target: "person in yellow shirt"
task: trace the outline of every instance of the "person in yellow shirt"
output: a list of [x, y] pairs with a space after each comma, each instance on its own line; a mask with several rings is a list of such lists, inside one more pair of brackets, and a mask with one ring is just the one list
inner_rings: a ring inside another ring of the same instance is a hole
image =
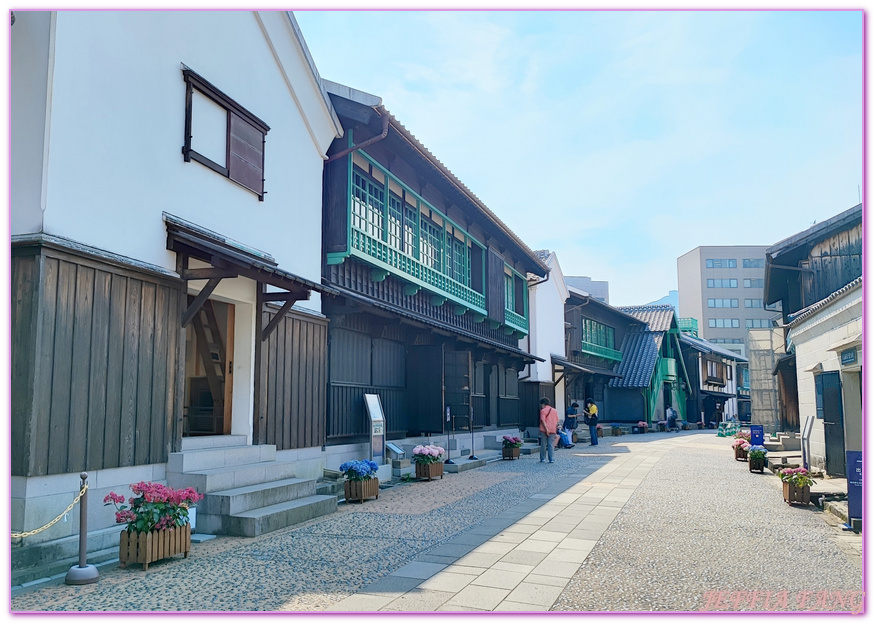
[[589, 427], [591, 439], [591, 445], [598, 445], [597, 426], [599, 422], [598, 413], [598, 409], [592, 399], [586, 399], [584, 408], [585, 422]]

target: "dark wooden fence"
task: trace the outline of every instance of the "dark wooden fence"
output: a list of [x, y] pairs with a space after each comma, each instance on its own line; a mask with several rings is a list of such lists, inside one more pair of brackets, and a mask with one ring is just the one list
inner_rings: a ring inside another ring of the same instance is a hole
[[51, 248], [34, 245], [12, 249], [12, 475], [33, 476], [166, 462], [173, 437], [181, 310], [181, 281], [132, 270]]

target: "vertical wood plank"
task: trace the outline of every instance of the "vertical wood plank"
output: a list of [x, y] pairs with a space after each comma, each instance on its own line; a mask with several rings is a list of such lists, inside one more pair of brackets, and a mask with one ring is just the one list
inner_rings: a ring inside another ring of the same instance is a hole
[[11, 308], [11, 342], [10, 347], [11, 369], [11, 475], [26, 476], [30, 474], [34, 420], [35, 414], [36, 390], [34, 382], [38, 364], [37, 355], [38, 287], [39, 279], [38, 268], [40, 264], [38, 255], [12, 257]]
[[169, 289], [165, 286], [158, 286], [155, 291], [155, 313], [152, 394], [150, 402], [150, 449], [148, 462], [153, 463], [163, 462], [167, 461], [165, 433], [167, 418], [165, 397], [168, 393], [166, 370], [171, 366], [168, 355], [168, 340], [170, 328], [169, 307]]
[[71, 373], [69, 443], [70, 453], [68, 457], [66, 472], [82, 472], [86, 467], [88, 436], [88, 421], [90, 364], [92, 344], [92, 324], [94, 296], [95, 269], [79, 265], [76, 272], [75, 295], [72, 344], [72, 368]]
[[298, 422], [298, 447], [309, 447], [313, 445], [312, 424], [315, 417], [314, 404], [314, 397], [316, 393], [314, 371], [315, 356], [314, 323], [300, 321], [302, 334], [306, 340], [305, 359], [301, 362], [304, 373], [301, 398], [303, 403], [303, 407]]
[[142, 295], [140, 303], [140, 323], [138, 340], [137, 385], [134, 445], [134, 463], [140, 465], [148, 463], [150, 455], [151, 429], [151, 409], [154, 354], [155, 320], [155, 308], [156, 286], [150, 283], [142, 282]]
[[90, 357], [90, 368], [88, 412], [87, 451], [86, 470], [91, 471], [102, 468], [105, 449], [105, 437], [107, 410], [107, 396], [109, 328], [109, 317], [111, 290], [111, 275], [104, 271], [97, 271], [95, 275], [93, 313], [92, 311], [92, 343]]
[[267, 389], [265, 385], [264, 371], [265, 361], [264, 347], [261, 336], [265, 318], [263, 300], [264, 284], [259, 282], [256, 286], [255, 325], [254, 374], [253, 443], [262, 444], [266, 443], [266, 434], [265, 425]]
[[129, 277], [128, 282], [124, 331], [124, 354], [122, 364], [122, 380], [119, 455], [119, 466], [130, 466], [134, 464], [135, 454], [135, 435], [137, 404], [137, 390], [139, 351], [139, 337], [142, 294], [142, 283], [138, 280]]
[[282, 449], [288, 449], [292, 448], [290, 439], [291, 435], [290, 423], [293, 417], [291, 401], [294, 395], [294, 389], [292, 379], [292, 372], [294, 352], [292, 321], [288, 315], [281, 324], [283, 335], [282, 346], [283, 352], [282, 361], [283, 371], [281, 413], [283, 436], [283, 442]]
[[125, 336], [125, 324], [128, 280], [124, 276], [113, 274], [110, 279], [106, 392], [106, 422], [104, 436], [103, 468], [120, 467], [120, 432], [122, 408], [122, 394]]
[[292, 447], [299, 447], [300, 439], [300, 421], [306, 417], [304, 411], [304, 398], [303, 394], [306, 390], [305, 381], [305, 363], [306, 359], [305, 346], [305, 331], [301, 328], [302, 322], [296, 318], [292, 323], [292, 339], [294, 354], [292, 359], [293, 363], [292, 377], [291, 416], [289, 423], [290, 430], [293, 431]]
[[83, 443], [83, 439], [69, 440], [70, 396], [72, 369], [72, 353], [76, 266], [63, 260], [59, 265], [55, 325], [55, 339], [53, 353], [53, 369], [51, 391], [50, 427], [48, 441], [48, 473], [62, 473], [66, 471], [69, 443]]
[[[171, 291], [171, 300], [169, 308], [170, 341], [169, 350], [170, 355], [167, 373], [167, 381], [168, 387], [172, 388], [172, 392], [168, 392], [167, 401], [168, 452], [175, 452], [181, 450], [183, 419], [182, 403], [184, 398], [184, 389], [185, 347], [184, 330], [181, 326], [181, 320], [183, 312], [183, 303], [186, 299], [184, 292], [184, 284]], [[257, 422], [257, 410], [255, 416]]]
[[[278, 357], [276, 351], [277, 347], [276, 340], [276, 332], [274, 331], [262, 344], [267, 352], [267, 362], [265, 371], [264, 371], [267, 408], [267, 420], [266, 424], [267, 432], [267, 444], [279, 445], [276, 434], [278, 425], [279, 413], [277, 412], [276, 393], [277, 374], [276, 367]], [[268, 312], [265, 316], [265, 325], [273, 318]]]
[[53, 367], [53, 359], [59, 271], [59, 261], [54, 258], [42, 258], [42, 299], [38, 329], [38, 347], [35, 376], [34, 424], [31, 448], [31, 475], [44, 475], [48, 473], [48, 463], [51, 402], [51, 390]]

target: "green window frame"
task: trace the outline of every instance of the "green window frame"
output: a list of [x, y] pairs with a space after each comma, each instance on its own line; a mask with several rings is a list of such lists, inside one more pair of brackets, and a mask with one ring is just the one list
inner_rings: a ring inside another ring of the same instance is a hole
[[385, 192], [383, 187], [378, 185], [363, 171], [356, 167], [353, 171], [353, 179], [352, 226], [377, 239], [383, 239], [383, 216]]
[[443, 241], [443, 229], [425, 216], [421, 216], [420, 223], [420, 261], [425, 265], [438, 271], [442, 271], [444, 246]]
[[504, 275], [505, 303], [505, 309], [515, 312], [515, 296], [514, 291], [513, 276], [506, 273]]

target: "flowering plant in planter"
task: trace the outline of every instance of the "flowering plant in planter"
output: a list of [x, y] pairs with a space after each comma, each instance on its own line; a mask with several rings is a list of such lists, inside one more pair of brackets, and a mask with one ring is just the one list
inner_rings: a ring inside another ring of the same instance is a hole
[[418, 445], [413, 450], [413, 462], [420, 464], [425, 464], [438, 462], [445, 451], [442, 447], [434, 445], [426, 445], [428, 446]]
[[743, 430], [739, 431], [734, 435], [735, 439], [742, 439], [746, 441], [751, 441], [751, 433], [748, 431], [741, 431]]
[[750, 445], [748, 451], [748, 458], [751, 460], [766, 459], [767, 455], [767, 450], [764, 446], [760, 445]]
[[647, 427], [647, 423], [643, 421], [639, 421], [636, 425], [640, 428], [645, 428]]
[[352, 460], [344, 463], [339, 466], [339, 471], [343, 472], [348, 481], [358, 481], [369, 480], [375, 477], [379, 466], [376, 462], [369, 460]]
[[502, 446], [504, 448], [521, 448], [523, 442], [521, 438], [515, 436], [503, 435]]
[[732, 448], [738, 448], [743, 446], [748, 443], [747, 442], [746, 440], [740, 438], [736, 438], [732, 443]]
[[154, 482], [140, 482], [129, 486], [136, 496], [128, 499], [130, 506], [126, 505], [124, 496], [110, 492], [104, 499], [104, 506], [112, 504], [116, 509], [116, 523], [125, 523], [127, 532], [147, 533], [156, 530], [171, 530], [189, 523], [188, 510], [204, 497], [191, 487], [178, 490]]
[[603, 430], [601, 423], [596, 425], [596, 430], [600, 431]]
[[801, 488], [816, 484], [814, 480], [810, 477], [808, 470], [802, 467], [794, 468], [783, 469], [781, 472], [781, 480]]

